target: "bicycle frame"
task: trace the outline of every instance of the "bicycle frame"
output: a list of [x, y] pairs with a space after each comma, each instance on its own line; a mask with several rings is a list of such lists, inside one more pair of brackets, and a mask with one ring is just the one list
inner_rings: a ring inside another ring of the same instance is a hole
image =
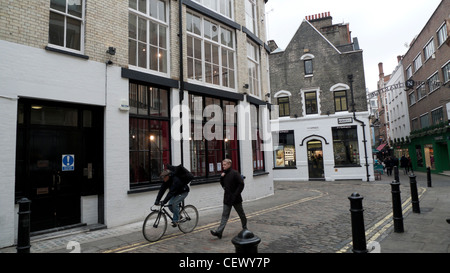
[[[158, 216], [153, 226], [156, 227], [157, 227], [158, 224], [159, 226], [159, 222], [162, 214], [164, 214], [172, 221], [173, 221], [173, 217], [171, 215], [165, 208], [170, 206], [172, 205], [163, 205], [165, 206], [160, 206], [160, 208], [159, 210], [155, 209], [151, 209], [152, 211], [156, 211], [158, 212]], [[179, 207], [179, 211], [180, 213], [183, 209], [185, 205], [184, 200], [183, 200], [180, 205]]]

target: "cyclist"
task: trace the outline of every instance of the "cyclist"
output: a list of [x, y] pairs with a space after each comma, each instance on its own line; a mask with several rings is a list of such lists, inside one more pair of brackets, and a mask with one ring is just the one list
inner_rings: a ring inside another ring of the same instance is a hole
[[[165, 205], [169, 200], [169, 205], [168, 207], [173, 214], [173, 219], [172, 226], [175, 227], [177, 226], [179, 219], [179, 209], [180, 205], [187, 196], [189, 192], [189, 186], [181, 181], [172, 171], [166, 169], [160, 174], [160, 178], [164, 181], [161, 186], [155, 201], [155, 205]], [[160, 202], [161, 199], [167, 189], [169, 189], [169, 191], [164, 199]]]

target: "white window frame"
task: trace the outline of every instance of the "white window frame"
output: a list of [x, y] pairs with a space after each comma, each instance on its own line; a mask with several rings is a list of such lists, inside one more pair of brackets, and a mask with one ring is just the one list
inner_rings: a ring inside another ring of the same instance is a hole
[[195, 2], [209, 9], [226, 17], [232, 19], [234, 19], [234, 0], [192, 0]]
[[[189, 59], [192, 59], [193, 64], [193, 78], [188, 78], [188, 82], [202, 83], [202, 84], [214, 87], [220, 86], [222, 88], [230, 90], [236, 90], [237, 82], [236, 72], [237, 68], [236, 57], [237, 59], [236, 44], [236, 35], [233, 30], [211, 19], [189, 10], [186, 17], [193, 16], [190, 18], [196, 18], [200, 20], [200, 33], [196, 33], [189, 31], [187, 26], [186, 32], [188, 37], [187, 41], [188, 44], [190, 37], [192, 40], [192, 49], [195, 44], [195, 40], [200, 41], [201, 47], [201, 59], [196, 58], [196, 56], [189, 56], [189, 51], [187, 55], [188, 61], [187, 69], [189, 72]], [[219, 80], [218, 84], [210, 83], [206, 82], [206, 66], [207, 64], [205, 55], [206, 43], [218, 47], [218, 56]], [[213, 27], [217, 27], [218, 41], [205, 37], [205, 21], [209, 22]], [[221, 40], [222, 38], [222, 31], [228, 31], [231, 35], [231, 46], [224, 44], [225, 42]], [[227, 61], [227, 66], [223, 65], [226, 63], [222, 60], [223, 55], [223, 51], [226, 51], [228, 57], [231, 52], [234, 66], [230, 67], [229, 61]], [[232, 78], [228, 77], [227, 85], [224, 85], [223, 77], [219, 75], [223, 75], [225, 69], [232, 73]], [[201, 75], [196, 73], [195, 61], [201, 62]], [[188, 18], [185, 24], [189, 24]], [[189, 48], [187, 43], [186, 47]]]
[[[450, 81], [450, 61], [447, 62], [447, 63], [442, 66], [442, 71], [443, 75], [444, 83], [445, 84]], [[448, 70], [445, 70], [446, 69]]]
[[[417, 100], [415, 92], [415, 90], [414, 90], [408, 94], [408, 97], [410, 101], [410, 106], [412, 106], [412, 105], [416, 104]], [[411, 100], [412, 96], [414, 99], [414, 101]]]
[[[54, 48], [79, 54], [84, 54], [85, 44], [84, 46], [85, 34], [85, 0], [80, 0], [81, 2], [82, 10], [81, 14], [81, 18], [70, 14], [68, 12], [68, 1], [66, 0], [66, 7], [64, 12], [55, 9], [49, 8], [50, 13], [53, 13], [64, 16], [64, 45], [62, 46], [54, 44], [49, 43], [48, 41], [48, 47]], [[80, 33], [80, 48], [79, 50], [70, 48], [66, 46], [67, 24], [67, 18], [69, 18], [80, 21], [81, 22]]]
[[413, 76], [412, 69], [411, 65], [409, 65], [406, 69], [406, 78], [409, 79]]
[[[138, 5], [136, 10], [130, 7], [128, 7], [129, 15], [136, 16], [136, 38], [130, 38], [128, 34], [128, 41], [132, 40], [136, 42], [137, 49], [136, 50], [136, 64], [129, 64], [130, 68], [137, 70], [141, 70], [145, 72], [151, 71], [153, 73], [165, 76], [169, 75], [170, 71], [170, 42], [169, 13], [169, 1], [165, 0], [160, 0], [156, 1], [165, 3], [164, 17], [165, 21], [159, 19], [159, 8], [157, 8], [157, 13], [156, 17], [151, 14], [151, 0], [146, 0], [146, 13], [139, 11]], [[139, 19], [145, 20], [146, 28], [145, 48], [146, 56], [145, 67], [142, 67], [139, 63], [139, 43], [144, 44], [139, 41]], [[150, 67], [151, 63], [149, 57], [151, 47], [156, 48], [159, 56], [161, 51], [165, 51], [165, 59], [166, 71], [161, 71], [161, 63], [163, 61], [158, 59], [157, 69], [153, 69]], [[158, 28], [156, 36], [157, 40], [157, 45], [151, 44], [153, 33], [150, 33], [151, 28], [150, 27], [151, 23], [157, 24]], [[165, 48], [161, 46], [161, 44], [159, 32], [161, 28], [166, 28]], [[139, 1], [135, 2], [139, 4]]]
[[[427, 84], [429, 89], [429, 93], [431, 93], [435, 91], [440, 88], [441, 84], [440, 86], [439, 81], [440, 81], [438, 71], [437, 71], [431, 75], [427, 80]], [[436, 78], [434, 82], [434, 84], [430, 81], [434, 78]]]
[[419, 53], [414, 60], [414, 67], [416, 73], [420, 68], [421, 68], [423, 64], [422, 62], [421, 53]]
[[257, 8], [257, 4], [255, 0], [244, 0], [245, 2], [245, 20], [246, 28], [251, 31], [251, 32], [257, 36], [259, 36], [258, 31], [258, 22], [257, 17], [258, 19]]
[[434, 45], [434, 37], [428, 41], [426, 45], [423, 49], [424, 54], [425, 62], [432, 57], [436, 50], [435, 46]]
[[[315, 116], [319, 116], [321, 113], [321, 109], [320, 92], [320, 88], [316, 88], [318, 89], [301, 89], [300, 91], [302, 104], [303, 106], [302, 113], [303, 117], [309, 116], [307, 117]], [[305, 93], [309, 93], [310, 92], [316, 92], [316, 93], [317, 113], [310, 114], [306, 114], [306, 100]]]
[[248, 86], [249, 84], [248, 90], [250, 94], [255, 96], [261, 99], [261, 83], [260, 78], [261, 80], [260, 65], [260, 50], [259, 46], [247, 39], [247, 59], [248, 81]]
[[445, 21], [440, 27], [437, 32], [438, 42], [438, 48], [442, 46], [446, 41], [448, 37], [447, 36], [447, 26]]

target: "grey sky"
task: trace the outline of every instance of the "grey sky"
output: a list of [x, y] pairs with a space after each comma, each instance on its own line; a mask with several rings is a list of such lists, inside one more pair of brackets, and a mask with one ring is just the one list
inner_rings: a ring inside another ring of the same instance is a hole
[[286, 48], [305, 16], [326, 12], [330, 12], [334, 23], [349, 23], [352, 37], [357, 37], [361, 48], [364, 52], [364, 61], [366, 86], [371, 91], [377, 90], [378, 70], [378, 63], [383, 61], [385, 75], [391, 74], [397, 64], [397, 56], [406, 54], [408, 48], [404, 45], [410, 43], [416, 35], [418, 35], [438, 6], [441, 0], [382, 0], [372, 1], [344, 0], [340, 1], [332, 0], [269, 0], [266, 5], [266, 18], [268, 39], [276, 42], [281, 49]]

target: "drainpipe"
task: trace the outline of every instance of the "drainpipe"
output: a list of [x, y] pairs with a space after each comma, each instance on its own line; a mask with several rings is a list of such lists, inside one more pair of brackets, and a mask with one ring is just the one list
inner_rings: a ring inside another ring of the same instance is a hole
[[356, 113], [353, 93], [353, 75], [351, 74], [352, 75], [348, 75], [348, 80], [350, 85], [351, 97], [351, 103], [353, 115], [354, 120], [361, 124], [363, 131], [363, 138], [365, 157], [365, 164], [366, 168], [367, 182], [371, 181], [370, 180], [369, 168], [367, 150], [367, 143], [365, 131], [366, 124], [362, 121], [357, 119], [356, 117]]
[[[179, 8], [179, 34], [178, 32], [179, 40], [179, 64], [180, 68], [179, 83], [179, 100], [180, 110], [181, 110], [182, 103], [184, 98], [184, 76], [183, 55], [183, 32], [182, 15], [183, 17], [182, 10], [182, 0], [178, 0]], [[181, 150], [181, 164], [184, 165], [183, 145], [184, 139], [181, 138], [180, 144]], [[185, 125], [181, 124], [181, 131], [180, 133], [182, 134]], [[180, 117], [181, 122], [182, 120], [182, 111], [180, 111]]]

